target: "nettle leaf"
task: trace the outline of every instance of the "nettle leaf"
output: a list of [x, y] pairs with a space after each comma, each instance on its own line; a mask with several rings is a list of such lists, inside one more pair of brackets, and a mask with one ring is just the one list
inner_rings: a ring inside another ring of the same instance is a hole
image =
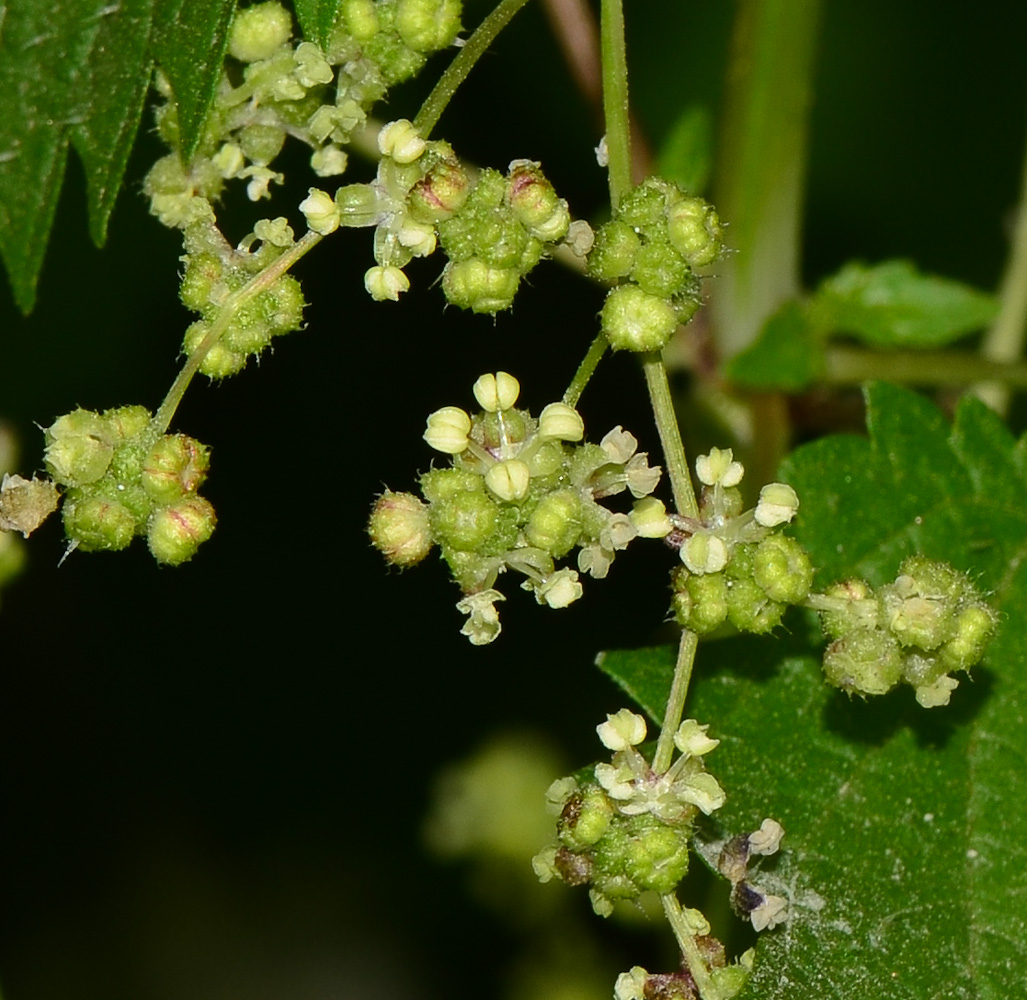
[[817, 378], [823, 371], [823, 340], [810, 322], [805, 308], [801, 303], [793, 301], [787, 303], [768, 319], [756, 341], [749, 347], [730, 360], [725, 367], [725, 375], [738, 385], [756, 388], [784, 391], [797, 391], [803, 389]]
[[[1018, 629], [1027, 612], [1027, 442], [1015, 442], [995, 416], [975, 400], [962, 401], [953, 427], [925, 399], [894, 387], [876, 384], [867, 391], [869, 438], [832, 437], [797, 450], [782, 473], [803, 499], [796, 531], [820, 568], [819, 584], [853, 574], [879, 582], [893, 576], [901, 559], [919, 550], [971, 571], [1003, 616], [983, 665], [961, 683], [948, 708], [920, 709], [907, 687], [880, 698], [853, 701], [823, 683], [813, 620], [796, 614], [781, 640], [746, 637], [702, 644], [688, 714], [708, 723], [722, 744], [706, 761], [729, 794], [717, 818], [725, 833], [745, 832], [770, 815], [784, 824], [786, 851], [764, 864], [754, 883], [791, 899], [791, 920], [760, 938], [757, 969], [743, 996], [757, 1000], [814, 997], [1005, 1000], [1027, 976], [1027, 813], [1022, 806], [1027, 790], [1027, 659]], [[673, 667], [673, 649], [607, 654], [601, 665], [659, 718]]]
[[186, 143], [195, 143], [214, 92], [235, 0], [18, 0], [0, 7], [0, 257], [6, 267], [16, 303], [27, 314], [35, 304], [36, 288], [63, 180], [69, 143], [73, 143], [86, 168], [91, 236], [102, 244], [140, 120], [155, 57], [166, 65], [180, 103], [180, 116]]
[[871, 267], [854, 261], [823, 282], [815, 294], [811, 308], [817, 324], [825, 333], [844, 332], [871, 346], [886, 348], [923, 348], [940, 347], [988, 325], [997, 315], [998, 299], [956, 281], [920, 273], [911, 262], [895, 259]]
[[327, 43], [339, 9], [341, 5], [341, 0], [295, 0], [294, 7], [304, 36], [317, 42], [323, 46]]

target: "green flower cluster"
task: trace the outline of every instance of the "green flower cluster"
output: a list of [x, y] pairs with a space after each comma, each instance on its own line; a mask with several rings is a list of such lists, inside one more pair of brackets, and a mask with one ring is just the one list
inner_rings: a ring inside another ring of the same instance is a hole
[[833, 585], [823, 594], [814, 595], [809, 603], [820, 612], [825, 631], [833, 640], [826, 650], [823, 665], [827, 681], [850, 694], [882, 695], [902, 681], [914, 687], [917, 701], [924, 707], [946, 706], [959, 682], [949, 673], [968, 670], [981, 659], [997, 623], [997, 616], [966, 576], [948, 565], [919, 555], [904, 560], [894, 581], [875, 589], [863, 580], [851, 580]]
[[763, 487], [757, 507], [744, 511], [741, 493], [737, 488], [745, 472], [730, 450], [713, 449], [696, 460], [696, 471], [702, 486], [698, 519], [673, 515], [675, 530], [666, 540], [678, 548], [683, 565], [674, 570], [672, 607], [679, 624], [699, 634], [708, 634], [727, 622], [741, 631], [767, 633], [779, 624], [788, 605], [802, 603], [808, 596], [814, 570], [801, 544], [777, 530], [790, 521], [798, 508], [798, 497], [788, 485], [774, 482]]
[[[229, 41], [229, 57], [196, 151], [187, 164], [180, 157], [180, 133], [174, 103], [170, 100], [157, 111], [158, 133], [174, 151], [156, 163], [144, 183], [154, 213], [165, 225], [183, 228], [197, 221], [212, 220], [211, 201], [218, 199], [226, 180], [246, 180], [248, 197], [254, 201], [267, 196], [269, 184], [283, 179], [271, 166], [289, 135], [311, 147], [311, 167], [319, 177], [342, 175], [348, 165], [344, 146], [366, 121], [369, 108], [384, 97], [388, 87], [418, 72], [429, 53], [453, 44], [460, 30], [461, 0], [342, 0], [330, 40], [325, 50], [311, 41], [293, 42], [291, 15], [274, 0], [242, 9], [235, 18]], [[166, 79], [158, 75], [158, 88], [167, 99], [172, 92]]]
[[619, 282], [608, 294], [602, 313], [602, 326], [613, 348], [649, 352], [663, 347], [679, 324], [688, 323], [700, 305], [699, 270], [713, 263], [724, 252], [720, 221], [715, 209], [701, 198], [688, 196], [672, 183], [653, 176], [629, 192], [619, 204], [611, 220], [599, 229], [587, 261], [589, 274], [602, 282]]
[[[519, 382], [506, 372], [482, 376], [474, 385], [474, 395], [483, 409], [472, 416], [459, 407], [447, 406], [430, 415], [424, 438], [434, 449], [452, 457], [450, 467], [430, 470], [421, 477], [422, 500], [413, 494], [386, 492], [375, 504], [368, 527], [373, 544], [396, 566], [417, 564], [437, 544], [465, 596], [456, 607], [469, 617], [462, 631], [475, 644], [491, 643], [501, 631], [495, 603], [505, 598], [494, 586], [500, 573], [516, 571], [541, 605], [564, 608], [582, 595], [578, 571], [604, 578], [617, 552], [638, 536], [661, 537], [672, 529], [662, 503], [650, 496], [662, 472], [648, 465], [647, 455], [637, 453], [637, 439], [618, 426], [598, 444], [583, 443], [584, 425], [579, 413], [565, 403], [551, 403], [536, 417], [514, 405], [519, 395]], [[630, 514], [612, 512], [598, 501], [628, 490], [637, 501]], [[556, 562], [576, 549], [578, 570], [557, 567]]]
[[125, 406], [99, 413], [78, 409], [57, 419], [45, 432], [45, 463], [55, 482], [66, 487], [62, 509], [64, 528], [72, 547], [85, 551], [125, 549], [137, 535], [145, 535], [150, 551], [158, 562], [173, 565], [187, 561], [213, 532], [216, 520], [212, 505], [196, 491], [205, 479], [209, 463], [208, 449], [186, 435], [154, 435], [149, 412], [143, 406]]
[[716, 779], [706, 771], [702, 757], [718, 745], [694, 719], [683, 722], [674, 737], [680, 754], [665, 773], [655, 774], [637, 747], [646, 737], [646, 723], [641, 716], [623, 708], [597, 728], [602, 743], [613, 752], [611, 763], [598, 763], [589, 777], [559, 779], [549, 790], [549, 801], [560, 810], [557, 826], [557, 843], [542, 851], [532, 862], [542, 882], [557, 878], [571, 885], [591, 885], [590, 896], [595, 912], [608, 917], [616, 899], [635, 899], [645, 891], [670, 894], [688, 871], [690, 842], [696, 815], [713, 813], [726, 799]]
[[260, 240], [260, 248], [251, 252], [246, 245], [237, 250], [229, 246], [212, 222], [200, 221], [190, 224], [184, 232], [185, 247], [184, 270], [180, 293], [183, 304], [203, 317], [186, 328], [182, 351], [191, 356], [210, 337], [199, 370], [210, 377], [219, 379], [240, 372], [251, 356], [256, 357], [270, 344], [273, 337], [301, 328], [304, 303], [299, 282], [289, 274], [282, 274], [243, 301], [237, 301], [244, 288], [288, 249], [294, 243], [293, 232], [284, 218], [259, 221], [250, 240]]

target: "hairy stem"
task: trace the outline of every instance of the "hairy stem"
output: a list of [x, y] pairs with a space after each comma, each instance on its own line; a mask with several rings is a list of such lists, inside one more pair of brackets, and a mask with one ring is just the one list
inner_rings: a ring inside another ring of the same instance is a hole
[[622, 0], [601, 0], [601, 45], [603, 96], [608, 162], [608, 177], [612, 209], [615, 211], [623, 194], [631, 188], [631, 151], [627, 69]]
[[[1010, 364], [1021, 357], [1027, 332], [1027, 155], [1025, 155], [1019, 205], [1010, 251], [999, 292], [1001, 305], [997, 319], [982, 341], [981, 354], [990, 361], [1004, 365]], [[987, 404], [1004, 416], [1010, 403], [1009, 387], [992, 383], [976, 386], [975, 393]]]
[[502, 0], [481, 23], [464, 45], [444, 73], [421, 107], [413, 123], [419, 129], [422, 137], [427, 138], [437, 123], [449, 102], [478, 60], [492, 44], [496, 38], [528, 0]]
[[661, 730], [652, 764], [653, 771], [658, 774], [665, 773], [670, 766], [674, 748], [674, 737], [680, 725], [690, 683], [695, 655], [698, 643], [697, 635], [689, 630], [683, 630], [680, 638], [673, 680]]
[[563, 402], [572, 407], [576, 406], [584, 389], [594, 373], [608, 346], [608, 341], [605, 334], [601, 330], [590, 346], [588, 351], [579, 366], [563, 397]]
[[167, 432], [176, 411], [190, 383], [206, 356], [227, 330], [239, 307], [265, 290], [322, 239], [321, 235], [311, 231], [255, 276], [245, 285], [227, 298], [205, 337], [190, 355], [173, 383], [150, 424], [151, 431], [158, 436]]
[[643, 367], [675, 504], [678, 513], [691, 518], [698, 518], [699, 510], [689, 472], [687, 459], [678, 424], [671, 395], [665, 366], [659, 352], [652, 352], [644, 356]]
[[700, 996], [706, 1000], [714, 995], [714, 984], [678, 899], [672, 894], [664, 894], [661, 898], [665, 914], [672, 928], [688, 969], [699, 991]]

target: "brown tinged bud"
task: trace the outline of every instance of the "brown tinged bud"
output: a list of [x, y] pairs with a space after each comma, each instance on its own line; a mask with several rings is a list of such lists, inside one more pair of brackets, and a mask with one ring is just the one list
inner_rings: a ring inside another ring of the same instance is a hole
[[368, 532], [374, 545], [390, 563], [403, 567], [415, 565], [426, 557], [433, 545], [429, 519], [429, 507], [412, 494], [387, 491], [375, 502], [368, 526]]
[[192, 558], [199, 546], [211, 537], [216, 523], [216, 516], [212, 505], [201, 496], [188, 496], [182, 500], [158, 511], [151, 517], [147, 529], [147, 542], [151, 553], [158, 562], [170, 565], [178, 565]]
[[147, 494], [158, 503], [169, 504], [188, 493], [194, 493], [206, 478], [209, 462], [209, 449], [187, 435], [164, 435], [152, 447], [145, 460], [141, 478], [142, 485]]

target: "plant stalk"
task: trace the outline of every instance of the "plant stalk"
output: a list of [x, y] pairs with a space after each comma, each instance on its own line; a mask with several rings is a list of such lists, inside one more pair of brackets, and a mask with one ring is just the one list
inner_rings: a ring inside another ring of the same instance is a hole
[[678, 513], [691, 518], [698, 518], [699, 510], [689, 472], [687, 459], [670, 391], [666, 368], [659, 352], [652, 352], [644, 356], [643, 367], [670, 482], [675, 506]]
[[428, 138], [454, 94], [467, 77], [478, 60], [492, 44], [496, 38], [528, 0], [502, 0], [479, 25], [444, 72], [420, 109], [413, 123], [419, 130], [422, 137]]
[[623, 12], [621, 0], [602, 0], [600, 29], [604, 115], [606, 132], [605, 136], [608, 158], [608, 178], [612, 211], [616, 211], [620, 198], [631, 188], [631, 154], [627, 67]]
[[703, 1000], [714, 997], [714, 984], [678, 900], [673, 894], [664, 894], [661, 898], [665, 914], [673, 930], [688, 969]]
[[698, 639], [696, 634], [686, 629], [681, 634], [672, 685], [665, 712], [662, 726], [652, 764], [652, 770], [659, 775], [666, 772], [670, 766], [674, 748], [674, 737], [680, 725], [690, 683]]

